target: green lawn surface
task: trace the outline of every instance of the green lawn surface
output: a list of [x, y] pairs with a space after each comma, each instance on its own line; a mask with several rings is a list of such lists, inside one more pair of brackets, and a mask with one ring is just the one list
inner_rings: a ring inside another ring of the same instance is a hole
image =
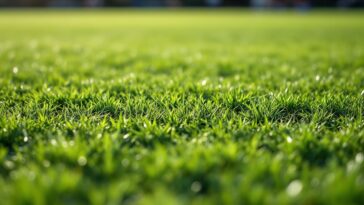
[[312, 11], [304, 13], [294, 11], [194, 10], [55, 10], [0, 10], [0, 204], [185, 204], [300, 204], [304, 205], [335, 204], [339, 205], [364, 204], [364, 11]]

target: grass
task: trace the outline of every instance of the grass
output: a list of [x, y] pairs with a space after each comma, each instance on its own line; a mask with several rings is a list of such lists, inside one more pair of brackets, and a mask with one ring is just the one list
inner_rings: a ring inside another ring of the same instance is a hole
[[105, 11], [51, 10], [47, 11], [23, 10], [2, 10], [0, 14], [0, 197], [3, 204], [314, 204], [364, 204], [364, 18], [362, 11], [313, 11], [309, 13], [283, 12], [255, 12], [235, 10], [209, 11], [187, 10], [111, 10]]

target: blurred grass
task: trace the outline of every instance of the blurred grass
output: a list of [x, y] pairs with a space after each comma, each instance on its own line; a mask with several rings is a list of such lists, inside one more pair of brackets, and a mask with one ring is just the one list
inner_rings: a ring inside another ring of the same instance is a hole
[[0, 10], [0, 197], [4, 204], [121, 204], [243, 204], [364, 204], [363, 150], [364, 144], [363, 120], [364, 102], [364, 14], [360, 11], [314, 11], [306, 13], [285, 12], [256, 12], [244, 10]]

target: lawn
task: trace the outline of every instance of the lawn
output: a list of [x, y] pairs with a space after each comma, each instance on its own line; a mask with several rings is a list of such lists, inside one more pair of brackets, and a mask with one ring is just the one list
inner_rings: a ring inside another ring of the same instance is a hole
[[364, 11], [312, 11], [308, 13], [289, 11], [256, 12], [244, 10], [0, 10], [0, 204], [242, 204], [364, 204]]

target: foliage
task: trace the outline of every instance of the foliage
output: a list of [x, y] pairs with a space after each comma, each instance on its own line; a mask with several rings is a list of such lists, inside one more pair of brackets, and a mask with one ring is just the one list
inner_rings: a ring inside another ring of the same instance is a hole
[[1, 11], [0, 16], [0, 197], [3, 204], [246, 204], [364, 204], [364, 119], [364, 14], [359, 12], [342, 12], [318, 11], [307, 14], [286, 12], [282, 13], [256, 13], [238, 10], [210, 11], [185, 10], [167, 11], [148, 10], [144, 11], [120, 10], [98, 11], [55, 11]]

